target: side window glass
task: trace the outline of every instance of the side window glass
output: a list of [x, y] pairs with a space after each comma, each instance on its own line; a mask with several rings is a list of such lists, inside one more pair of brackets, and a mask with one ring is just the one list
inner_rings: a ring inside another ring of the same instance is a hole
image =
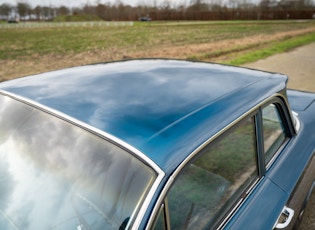
[[243, 195], [245, 190], [258, 176], [256, 153], [255, 131], [254, 118], [249, 118], [229, 130], [212, 142], [199, 153], [199, 157], [190, 164], [178, 178], [168, 193], [169, 211], [171, 229], [203, 229], [208, 228], [214, 224], [220, 216], [224, 215], [225, 211], [229, 210], [234, 203]]
[[284, 142], [286, 137], [284, 128], [279, 112], [277, 108], [273, 103], [262, 109], [263, 128], [264, 146], [264, 150], [265, 154], [266, 164], [268, 164], [276, 152], [283, 143]]
[[163, 203], [163, 206], [162, 206], [157, 219], [155, 224], [153, 230], [166, 230], [166, 226], [165, 213], [165, 207]]

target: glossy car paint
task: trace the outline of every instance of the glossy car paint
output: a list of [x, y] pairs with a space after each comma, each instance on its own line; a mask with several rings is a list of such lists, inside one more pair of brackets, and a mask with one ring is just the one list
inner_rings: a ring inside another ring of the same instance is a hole
[[[144, 154], [154, 162], [165, 172], [165, 176], [157, 189], [143, 222], [139, 228], [144, 228], [160, 192], [174, 171], [189, 155], [221, 130], [225, 128], [256, 106], [277, 94], [286, 99], [286, 85], [287, 77], [283, 75], [206, 63], [196, 63], [183, 61], [165, 60], [134, 60], [128, 61], [79, 67], [47, 73], [6, 82], [0, 84], [0, 90], [32, 101], [93, 127], [114, 137], [131, 146]], [[292, 138], [285, 148], [285, 153], [279, 156], [256, 186], [250, 195], [225, 227], [229, 229], [241, 229], [245, 227], [251, 229], [271, 229], [276, 221], [283, 207], [287, 202], [315, 147], [308, 142], [315, 139], [311, 126], [314, 126], [315, 98], [314, 94], [306, 94], [302, 92], [288, 91], [291, 108], [298, 112], [301, 122], [301, 127], [297, 135]]]
[[[230, 67], [200, 63], [196, 63], [173, 61], [134, 61], [79, 67], [16, 80], [3, 83], [1, 88], [11, 93], [17, 94], [64, 113], [123, 140], [146, 154], [166, 172], [171, 172], [197, 147], [210, 137], [258, 103], [270, 95], [279, 91], [285, 87], [286, 77], [282, 75], [275, 75], [268, 73]], [[212, 127], [207, 130], [203, 127]]]

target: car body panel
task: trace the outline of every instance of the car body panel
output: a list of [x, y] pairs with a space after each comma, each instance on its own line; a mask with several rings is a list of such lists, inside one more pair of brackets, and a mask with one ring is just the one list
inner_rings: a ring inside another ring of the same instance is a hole
[[294, 90], [289, 90], [287, 91], [288, 97], [288, 99], [292, 109], [296, 111], [303, 111], [315, 101], [314, 93], [300, 91]]
[[[0, 89], [17, 94], [73, 117], [110, 134], [128, 143], [143, 152], [160, 166], [166, 173], [172, 172], [187, 155], [211, 136], [251, 108], [253, 105], [284, 88], [287, 78], [282, 75], [276, 75], [264, 72], [217, 65], [212, 64], [209, 69], [209, 64], [164, 60], [143, 60], [141, 61], [120, 62], [108, 64], [95, 65], [63, 70], [51, 73], [5, 82], [1, 85]], [[258, 97], [251, 97], [254, 93]], [[203, 129], [208, 126], [212, 129]], [[93, 72], [93, 78], [89, 77]]]
[[[315, 149], [314, 115], [315, 111], [315, 94], [296, 91], [286, 90], [287, 77], [284, 75], [215, 64], [174, 60], [136, 60], [108, 63], [78, 67], [41, 74], [0, 83], [0, 93], [16, 99], [67, 121], [107, 140], [124, 149], [151, 166], [159, 175], [149, 195], [133, 229], [148, 229], [153, 221], [168, 190], [185, 164], [207, 144], [245, 117], [260, 110], [262, 106], [276, 100], [281, 100], [288, 128], [295, 126], [287, 99], [287, 95], [292, 109], [298, 113], [298, 128], [289, 130], [290, 136], [275, 158], [249, 190], [247, 195], [220, 224], [222, 228], [231, 229], [267, 229], [273, 228], [283, 208], [289, 201], [312, 157]], [[315, 178], [311, 177], [307, 183]]]
[[256, 189], [256, 191], [241, 207], [236, 213], [225, 227], [225, 229], [244, 229], [244, 225], [248, 229], [256, 229], [258, 230], [273, 229], [275, 223], [276, 223], [278, 216], [281, 211], [283, 206], [286, 202], [288, 198], [288, 194], [275, 184], [271, 180], [267, 178], [263, 178], [260, 184]]
[[[294, 225], [295, 221], [299, 216], [300, 209], [307, 194], [311, 188], [314, 176], [312, 168], [315, 168], [314, 152], [315, 150], [315, 142], [309, 142], [315, 139], [314, 124], [315, 120], [313, 114], [315, 114], [315, 98], [314, 94], [289, 90], [288, 93], [292, 108], [296, 111], [302, 108], [303, 112], [299, 112], [299, 119], [301, 122], [301, 127], [297, 135], [292, 138], [286, 145], [284, 150], [267, 171], [265, 176], [259, 183], [255, 191], [236, 214], [226, 227], [228, 229], [243, 229], [243, 225], [250, 229], [272, 229], [276, 220], [275, 216], [281, 212], [281, 207], [288, 205], [294, 208], [295, 213], [294, 220], [287, 229], [291, 229]], [[300, 194], [298, 198], [299, 202], [290, 200], [295, 192], [293, 191], [299, 189], [305, 196]], [[309, 178], [300, 178], [307, 174]], [[253, 216], [260, 217], [253, 221]], [[302, 182], [297, 182], [302, 179], [306, 179]], [[309, 123], [302, 122], [307, 120]], [[307, 113], [304, 111], [307, 107]], [[305, 171], [307, 167], [309, 171]], [[302, 186], [298, 188], [297, 185]], [[273, 191], [268, 191], [270, 189]]]
[[[286, 191], [290, 192], [290, 188], [292, 189], [293, 185], [297, 182], [299, 174], [298, 173], [294, 174], [295, 173], [290, 174], [287, 172], [292, 170], [303, 171], [312, 156], [311, 154], [314, 150], [314, 144], [310, 144], [310, 140], [314, 140], [315, 138], [314, 125], [315, 103], [315, 98], [314, 94], [306, 93], [295, 91], [289, 90], [288, 93], [291, 104], [291, 108], [295, 111], [299, 111], [298, 115], [300, 122], [300, 129], [297, 135], [293, 137], [286, 147], [286, 152], [293, 152], [297, 154], [284, 155], [278, 163], [272, 167], [277, 168], [269, 171], [273, 171], [269, 176], [271, 179]], [[299, 94], [299, 97], [296, 96]], [[307, 112], [304, 111], [307, 109]], [[294, 97], [290, 96], [294, 95]]]

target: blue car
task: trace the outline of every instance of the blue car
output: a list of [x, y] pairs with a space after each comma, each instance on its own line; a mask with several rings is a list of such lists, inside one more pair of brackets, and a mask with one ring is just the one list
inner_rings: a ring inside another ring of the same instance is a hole
[[21, 229], [25, 230], [50, 229], [58, 230], [115, 229], [193, 229], [290, 229], [300, 222], [308, 198], [312, 191], [315, 175], [315, 94], [285, 89], [288, 78], [284, 75], [216, 64], [175, 60], [154, 59], [150, 60], [132, 60], [76, 67], [17, 79], [0, 83], [0, 229], [12, 230]]

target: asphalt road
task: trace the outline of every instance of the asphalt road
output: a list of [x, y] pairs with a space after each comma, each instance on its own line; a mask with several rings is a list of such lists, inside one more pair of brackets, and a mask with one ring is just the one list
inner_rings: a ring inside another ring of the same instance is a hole
[[[245, 65], [245, 67], [253, 68], [271, 72], [276, 72], [285, 74], [289, 77], [288, 88], [300, 90], [307, 91], [315, 92], [315, 43], [298, 48], [292, 51], [281, 54], [278, 54], [268, 58], [252, 63]], [[301, 230], [310, 230], [315, 229], [315, 190], [313, 193], [308, 203], [303, 217], [302, 222], [298, 229]]]

